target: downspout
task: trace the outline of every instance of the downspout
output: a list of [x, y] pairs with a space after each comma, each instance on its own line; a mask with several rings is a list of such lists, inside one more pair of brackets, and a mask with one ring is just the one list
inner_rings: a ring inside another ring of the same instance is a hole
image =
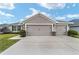
[[69, 29], [69, 25], [67, 23], [66, 30], [66, 36]]
[[53, 23], [52, 26], [52, 33], [54, 29], [53, 28]]
[[27, 29], [27, 24], [25, 24], [25, 26], [26, 36], [28, 34]]

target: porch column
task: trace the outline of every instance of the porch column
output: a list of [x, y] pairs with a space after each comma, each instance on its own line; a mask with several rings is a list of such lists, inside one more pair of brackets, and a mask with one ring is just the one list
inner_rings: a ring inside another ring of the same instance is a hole
[[11, 25], [10, 30], [13, 31], [12, 28], [13, 30], [13, 25], [12, 27]]
[[53, 24], [52, 25], [52, 33], [54, 31]]
[[24, 25], [21, 25], [21, 31], [23, 26]]
[[16, 33], [18, 30], [18, 26], [16, 26]]
[[25, 24], [25, 30], [27, 30], [27, 24]]
[[27, 28], [27, 24], [25, 24], [25, 27], [26, 35], [28, 35]]
[[69, 26], [67, 24], [67, 30], [66, 28], [67, 32], [69, 30]]

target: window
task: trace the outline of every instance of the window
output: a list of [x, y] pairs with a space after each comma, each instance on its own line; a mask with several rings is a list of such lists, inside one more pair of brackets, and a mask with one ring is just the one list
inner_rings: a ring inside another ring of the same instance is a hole
[[16, 26], [12, 26], [12, 31], [16, 31]]
[[21, 30], [21, 26], [17, 26], [17, 30], [20, 31]]

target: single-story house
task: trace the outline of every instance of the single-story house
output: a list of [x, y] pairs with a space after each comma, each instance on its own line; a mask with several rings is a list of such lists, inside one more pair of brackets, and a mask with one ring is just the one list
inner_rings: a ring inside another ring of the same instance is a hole
[[11, 24], [0, 24], [0, 33], [3, 33], [8, 32], [6, 33], [11, 32], [17, 32], [21, 30], [21, 26], [20, 23], [13, 23]]
[[0, 34], [6, 31], [6, 32], [10, 32], [9, 25], [10, 24], [0, 24]]
[[51, 19], [47, 16], [43, 14], [39, 13], [35, 15], [34, 15], [31, 17], [27, 19], [20, 23], [12, 24], [9, 26], [10, 31], [15, 32], [19, 31], [21, 28], [21, 30], [25, 30], [28, 36], [51, 36], [52, 34], [52, 32], [56, 32], [56, 35], [66, 35], [66, 34], [69, 29], [69, 24], [72, 24], [69, 22], [60, 21], [56, 21], [52, 19]]

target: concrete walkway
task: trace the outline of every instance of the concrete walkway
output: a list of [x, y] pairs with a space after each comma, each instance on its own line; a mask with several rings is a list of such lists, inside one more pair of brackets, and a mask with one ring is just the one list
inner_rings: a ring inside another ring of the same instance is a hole
[[21, 38], [18, 34], [18, 36], [11, 37], [10, 40], [18, 40], [22, 39], [22, 36]]
[[0, 54], [5, 55], [75, 55], [79, 54], [79, 39], [66, 36], [29, 36], [27, 37], [26, 37], [21, 40], [6, 50], [2, 53]]

